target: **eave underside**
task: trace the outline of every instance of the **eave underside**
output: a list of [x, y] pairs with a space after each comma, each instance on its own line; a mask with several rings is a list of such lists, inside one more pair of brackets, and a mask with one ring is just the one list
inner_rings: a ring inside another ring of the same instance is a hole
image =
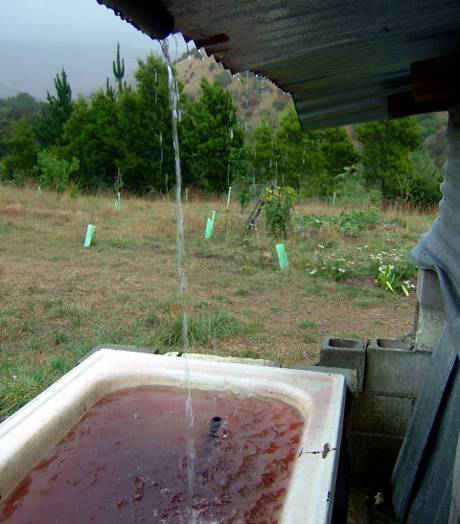
[[271, 0], [220, 0], [214, 3], [201, 0], [166, 0], [162, 3], [143, 0], [97, 0], [115, 9], [142, 30], [154, 38], [177, 32], [194, 41], [234, 73], [248, 70], [270, 79], [282, 89], [293, 96], [299, 117], [305, 129], [335, 126], [388, 117], [387, 96], [411, 91], [411, 66], [414, 62], [452, 55], [460, 54], [460, 4], [457, 0], [401, 1], [370, 1], [358, 0], [347, 2], [328, 0], [317, 1], [289, 0], [282, 2]]

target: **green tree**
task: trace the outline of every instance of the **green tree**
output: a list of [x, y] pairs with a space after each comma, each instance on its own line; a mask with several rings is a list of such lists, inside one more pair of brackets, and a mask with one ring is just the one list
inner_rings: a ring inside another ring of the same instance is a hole
[[281, 159], [281, 185], [288, 185], [296, 189], [302, 189], [310, 194], [316, 194], [316, 190], [313, 189], [317, 179], [325, 174], [326, 170], [326, 160], [322, 151], [321, 146], [314, 132], [303, 132], [300, 125], [294, 106], [290, 105], [281, 113], [279, 128], [277, 133]]
[[149, 191], [160, 192], [167, 192], [174, 182], [174, 176], [171, 128], [171, 115], [169, 107], [168, 82], [166, 65], [157, 57], [151, 54], [143, 61], [139, 61], [137, 70], [135, 74], [136, 84], [136, 90], [125, 90], [118, 98], [118, 121], [120, 137], [120, 152], [121, 160], [119, 166], [123, 173], [125, 188], [135, 192], [144, 193]]
[[197, 101], [189, 104], [181, 124], [181, 146], [183, 166], [184, 182], [213, 192], [226, 190], [236, 176], [241, 174], [241, 163], [234, 161], [240, 157], [244, 137], [243, 131], [239, 128], [236, 113], [236, 109], [230, 93], [224, 90], [219, 81], [211, 85], [205, 77], [201, 82], [202, 95]]
[[338, 177], [345, 167], [355, 162], [358, 156], [356, 150], [343, 129], [334, 128], [316, 131], [303, 132], [293, 105], [291, 104], [280, 115], [278, 126], [274, 128], [266, 121], [256, 128], [253, 132], [251, 141], [252, 151], [250, 158], [252, 172], [259, 183], [266, 183], [273, 181], [282, 185], [288, 185], [309, 195], [325, 196], [334, 192], [339, 184]]
[[4, 175], [5, 179], [12, 181], [21, 185], [25, 180], [33, 175], [33, 169], [36, 163], [38, 147], [33, 127], [25, 120], [25, 119], [21, 119], [13, 122], [9, 133], [4, 137], [2, 141], [7, 154], [3, 157]]
[[[13, 122], [22, 119], [26, 122], [33, 125], [35, 124], [44, 106], [44, 103], [38, 101], [27, 93], [20, 93], [15, 96], [4, 99], [0, 99], [0, 137], [4, 137], [8, 135], [11, 129]], [[0, 156], [6, 153], [6, 151], [0, 139]]]
[[37, 134], [40, 145], [45, 148], [60, 143], [63, 133], [64, 125], [70, 117], [73, 109], [72, 95], [72, 91], [67, 79], [66, 71], [63, 68], [61, 73], [55, 76], [54, 83], [56, 94], [52, 96], [48, 91], [47, 96], [48, 105], [37, 125]]
[[144, 61], [140, 61], [135, 75], [137, 84], [135, 89], [124, 89], [116, 95], [111, 88], [95, 93], [89, 100], [81, 99], [77, 100], [73, 112], [65, 125], [62, 150], [64, 157], [70, 162], [74, 156], [79, 160], [79, 171], [71, 175], [72, 181], [79, 184], [82, 188], [91, 189], [112, 187], [119, 169], [123, 172], [124, 188], [129, 191], [140, 193], [151, 191], [159, 192], [168, 189], [173, 182], [171, 127], [166, 70], [165, 64], [154, 55], [150, 55]]
[[442, 194], [440, 190], [440, 185], [443, 179], [441, 169], [437, 166], [435, 161], [429, 153], [429, 150], [422, 145], [411, 155], [415, 170], [416, 178], [414, 185], [411, 190], [411, 203], [419, 207], [432, 207], [437, 205], [442, 198]]
[[120, 94], [123, 90], [123, 80], [125, 73], [125, 66], [124, 59], [120, 59], [120, 45], [117, 41], [117, 50], [116, 61], [113, 61], [113, 73], [118, 85], [118, 91]]
[[278, 174], [278, 167], [281, 157], [278, 145], [276, 129], [265, 119], [261, 124], [254, 129], [251, 138], [250, 159], [251, 165], [252, 181], [253, 185], [260, 184], [266, 184], [272, 181], [276, 182]]
[[72, 180], [83, 188], [91, 189], [111, 187], [116, 176], [120, 158], [120, 152], [119, 129], [117, 119], [116, 100], [100, 91], [93, 95], [89, 101], [82, 98], [78, 99], [71, 115], [64, 128], [63, 143], [62, 149], [64, 158], [70, 161], [75, 157], [79, 162], [79, 170], [73, 176]]
[[116, 96], [114, 88], [110, 85], [110, 81], [108, 77], [107, 76], [106, 83], [106, 90], [105, 92], [108, 97], [115, 99], [115, 95]]
[[319, 130], [313, 132], [314, 137], [319, 144], [320, 149], [325, 159], [325, 168], [328, 176], [330, 189], [328, 193], [335, 191], [337, 187], [337, 177], [344, 172], [345, 168], [354, 165], [359, 159], [359, 155], [348, 136], [344, 128], [328, 128]]
[[396, 120], [380, 121], [363, 123], [356, 127], [357, 134], [362, 146], [362, 163], [366, 180], [371, 183], [377, 183], [381, 189], [383, 198], [390, 200], [402, 199], [407, 201], [411, 201], [411, 193], [416, 183], [416, 173], [411, 154], [421, 142], [420, 132], [415, 120], [411, 118], [404, 118]]

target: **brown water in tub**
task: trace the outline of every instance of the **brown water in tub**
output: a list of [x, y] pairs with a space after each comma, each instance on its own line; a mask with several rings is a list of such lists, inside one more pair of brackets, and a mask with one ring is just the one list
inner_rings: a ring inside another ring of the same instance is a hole
[[194, 493], [190, 493], [187, 475], [187, 425], [184, 410], [184, 392], [176, 388], [144, 386], [115, 392], [96, 403], [59, 444], [54, 447], [0, 506], [0, 522], [11, 524], [63, 524], [166, 523], [171, 524], [190, 523], [192, 503], [196, 523], [266, 524], [278, 522], [304, 420], [295, 409], [280, 401], [257, 398], [246, 398], [224, 393], [193, 391], [194, 435], [196, 450]]

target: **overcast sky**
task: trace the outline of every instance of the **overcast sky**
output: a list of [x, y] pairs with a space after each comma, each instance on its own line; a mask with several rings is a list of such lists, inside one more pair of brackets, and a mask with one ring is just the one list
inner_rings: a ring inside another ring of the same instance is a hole
[[42, 42], [60, 44], [68, 42], [95, 43], [105, 43], [119, 40], [130, 46], [145, 49], [151, 49], [152, 45], [151, 39], [115, 15], [112, 11], [92, 0], [0, 0], [0, 39], [24, 43], [33, 42]]
[[[96, 0], [0, 0], [0, 69], [3, 73], [0, 77], [0, 97], [12, 96], [19, 91], [24, 91], [43, 99], [47, 91], [53, 88], [53, 79], [56, 73], [65, 67], [75, 93], [88, 94], [105, 85], [106, 78], [111, 75], [112, 61], [115, 55], [117, 41], [120, 41], [121, 52], [126, 64], [126, 75], [129, 80], [137, 66], [137, 58], [144, 58], [150, 51], [160, 55], [160, 48], [158, 42], [154, 41], [114, 14], [112, 10], [98, 4]], [[183, 53], [186, 48], [183, 38], [179, 36], [172, 39], [170, 46], [172, 58]]]

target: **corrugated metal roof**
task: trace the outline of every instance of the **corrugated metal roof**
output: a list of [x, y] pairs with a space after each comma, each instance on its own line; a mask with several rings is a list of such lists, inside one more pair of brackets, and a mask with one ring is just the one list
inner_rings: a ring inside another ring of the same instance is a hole
[[292, 94], [299, 117], [305, 129], [347, 124], [365, 120], [385, 118], [387, 114], [387, 96], [410, 89], [410, 65], [416, 61], [460, 53], [460, 2], [456, 0], [287, 0], [283, 1], [267, 0], [168, 0], [152, 2], [145, 0], [97, 0], [122, 12], [144, 31], [154, 37], [162, 37], [171, 32], [180, 32], [187, 38], [192, 39], [234, 73], [248, 70], [272, 80], [282, 89]]

